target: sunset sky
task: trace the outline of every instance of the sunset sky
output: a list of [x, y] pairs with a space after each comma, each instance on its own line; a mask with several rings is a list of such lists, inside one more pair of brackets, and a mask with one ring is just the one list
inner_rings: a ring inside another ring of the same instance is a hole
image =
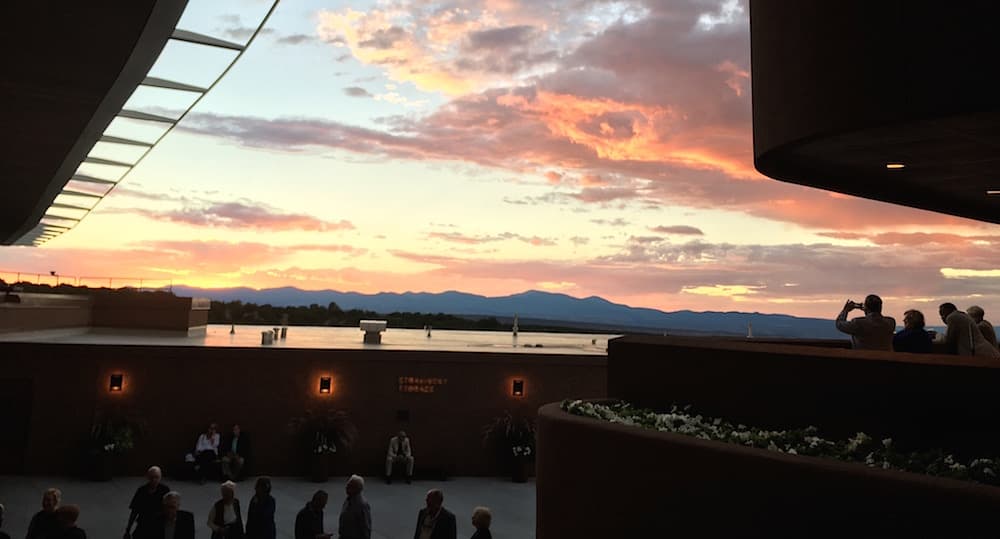
[[[759, 175], [752, 164], [748, 13], [744, 2], [691, 1], [486, 0], [353, 2], [284, 0], [260, 36], [229, 74], [77, 228], [39, 248], [0, 247], [0, 277], [11, 279], [10, 272], [123, 277], [210, 287], [294, 287], [362, 292], [455, 290], [497, 296], [537, 289], [662, 309], [761, 311], [833, 318], [845, 301], [878, 292], [898, 321], [906, 308], [920, 308], [934, 322], [937, 303], [980, 304], [995, 323], [1000, 317], [1000, 227], [781, 183]], [[181, 26], [243, 42], [270, 2], [194, 0]], [[179, 74], [200, 77], [199, 67], [218, 60], [177, 51]]]

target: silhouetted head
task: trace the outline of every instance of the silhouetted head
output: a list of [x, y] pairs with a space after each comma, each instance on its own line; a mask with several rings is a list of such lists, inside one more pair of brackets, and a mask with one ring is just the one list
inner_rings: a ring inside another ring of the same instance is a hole
[[471, 519], [473, 526], [477, 529], [489, 529], [491, 522], [491, 512], [489, 508], [480, 506], [474, 509]]
[[966, 312], [974, 321], [979, 322], [983, 321], [985, 314], [984, 310], [978, 306], [971, 306], [967, 308]]
[[326, 506], [328, 498], [328, 494], [323, 490], [318, 490], [314, 494], [310, 503], [312, 508], [316, 510], [320, 511]]
[[903, 318], [904, 327], [908, 329], [923, 329], [925, 326], [925, 320], [924, 316], [920, 311], [911, 309], [906, 311]]
[[951, 314], [957, 310], [957, 307], [953, 303], [947, 302], [939, 305], [939, 314], [943, 321]]
[[235, 497], [236, 484], [231, 481], [226, 481], [220, 485], [220, 491], [223, 501], [229, 504]]
[[444, 498], [443, 493], [440, 489], [433, 489], [427, 492], [425, 502], [426, 500], [426, 506], [429, 513], [437, 513], [440, 508], [442, 507]]
[[50, 488], [43, 493], [42, 504], [42, 510], [48, 512], [52, 512], [59, 508], [61, 500], [61, 490], [54, 488]]
[[867, 313], [872, 313], [881, 314], [883, 304], [882, 299], [877, 295], [871, 294], [865, 297], [864, 304], [864, 311]]
[[151, 466], [146, 473], [146, 478], [150, 487], [154, 488], [159, 485], [162, 478], [162, 473], [161, 469], [157, 466]]
[[407, 436], [405, 431], [401, 430], [397, 433], [397, 435], [401, 440], [406, 438]]
[[62, 528], [70, 528], [75, 526], [80, 514], [80, 508], [76, 505], [71, 504], [69, 505], [60, 506], [55, 512], [56, 520]]
[[235, 424], [232, 428], [232, 434], [237, 437], [239, 436], [241, 432], [241, 428], [239, 424]]
[[352, 475], [348, 480], [345, 487], [346, 494], [349, 496], [353, 496], [358, 494], [362, 492], [364, 488], [364, 480], [361, 476], [357, 475]]
[[263, 497], [270, 494], [272, 488], [271, 479], [266, 476], [262, 476], [257, 479], [255, 486], [255, 491], [258, 496]]
[[174, 490], [164, 495], [163, 500], [163, 513], [166, 518], [171, 521], [175, 520], [177, 513], [180, 508], [180, 494]]
[[218, 432], [218, 428], [217, 424], [213, 422], [209, 424], [207, 428], [206, 433], [209, 437], [213, 436]]

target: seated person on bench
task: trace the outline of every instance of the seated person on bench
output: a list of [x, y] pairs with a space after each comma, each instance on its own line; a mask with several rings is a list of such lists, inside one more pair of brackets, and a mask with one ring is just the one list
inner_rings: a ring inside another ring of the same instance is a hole
[[410, 483], [412, 479], [414, 463], [414, 459], [412, 455], [410, 442], [404, 430], [400, 432], [390, 440], [386, 461], [386, 483], [391, 484], [393, 468], [396, 463], [406, 463], [406, 482]]

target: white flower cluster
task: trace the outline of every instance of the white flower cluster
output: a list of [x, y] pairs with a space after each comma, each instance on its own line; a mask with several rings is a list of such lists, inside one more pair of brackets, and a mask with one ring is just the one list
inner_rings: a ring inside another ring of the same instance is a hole
[[862, 431], [845, 440], [833, 441], [817, 436], [818, 428], [810, 426], [803, 429], [769, 430], [728, 423], [720, 418], [708, 418], [687, 413], [687, 408], [681, 409], [675, 406], [669, 412], [661, 413], [635, 408], [623, 403], [597, 404], [580, 400], [567, 400], [562, 403], [562, 408], [569, 413], [616, 423], [666, 432], [682, 434], [702, 439], [725, 442], [794, 455], [813, 456], [862, 463], [870, 467], [906, 471], [971, 480], [1000, 485], [1000, 476], [996, 471], [1000, 465], [1000, 458], [983, 458], [973, 460], [967, 465], [957, 461], [954, 456], [939, 450], [904, 452], [897, 449], [892, 438], [875, 439]]
[[532, 455], [532, 450], [531, 446], [525, 445], [521, 446], [512, 446], [512, 452], [515, 457], [522, 457], [522, 456], [526, 457]]
[[111, 452], [115, 451], [116, 447], [116, 443], [108, 443], [103, 446], [103, 450], [106, 452]]

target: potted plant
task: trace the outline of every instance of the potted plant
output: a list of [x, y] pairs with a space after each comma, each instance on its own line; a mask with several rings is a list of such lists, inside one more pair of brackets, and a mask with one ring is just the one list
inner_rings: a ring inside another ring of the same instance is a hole
[[289, 428], [292, 434], [298, 437], [300, 449], [309, 463], [309, 475], [312, 480], [319, 482], [328, 481], [331, 455], [346, 454], [354, 446], [359, 432], [346, 411], [331, 408], [315, 412], [308, 410], [301, 416], [292, 418], [289, 423]]
[[483, 427], [483, 441], [485, 446], [491, 447], [496, 451], [501, 464], [509, 467], [513, 482], [527, 482], [530, 470], [530, 463], [534, 460], [535, 450], [535, 427], [534, 422], [526, 418], [516, 418], [506, 411]]
[[111, 480], [118, 457], [133, 449], [137, 441], [146, 430], [143, 421], [127, 408], [115, 406], [97, 410], [91, 427], [87, 444], [88, 470], [90, 479], [101, 481]]

